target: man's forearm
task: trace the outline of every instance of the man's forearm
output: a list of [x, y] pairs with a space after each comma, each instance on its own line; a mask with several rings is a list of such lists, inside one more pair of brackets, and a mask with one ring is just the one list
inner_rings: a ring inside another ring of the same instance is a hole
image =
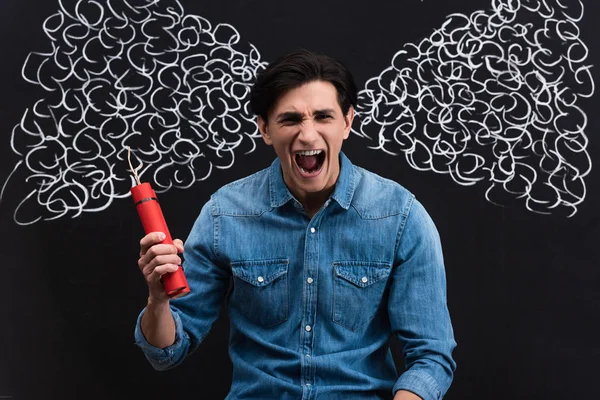
[[162, 349], [171, 345], [175, 342], [175, 323], [170, 308], [168, 299], [166, 302], [154, 302], [149, 299], [147, 306], [141, 321], [141, 330], [148, 343], [154, 346]]
[[422, 400], [421, 397], [420, 397], [413, 393], [409, 391], [404, 390], [401, 390], [397, 391], [394, 397], [394, 400]]

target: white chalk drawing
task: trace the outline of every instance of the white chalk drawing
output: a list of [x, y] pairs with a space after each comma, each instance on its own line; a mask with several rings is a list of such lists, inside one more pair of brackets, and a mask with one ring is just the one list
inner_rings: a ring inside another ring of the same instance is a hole
[[587, 151], [588, 139], [585, 133], [588, 118], [579, 104], [580, 99], [592, 96], [596, 88], [586, 61], [588, 49], [581, 39], [578, 24], [583, 17], [584, 7], [582, 1], [544, 0], [493, 0], [490, 10], [448, 16], [442, 27], [418, 43], [407, 44], [395, 54], [390, 67], [368, 81], [360, 92], [354, 133], [372, 141], [370, 148], [405, 157], [408, 164], [416, 170], [447, 174], [459, 185], [486, 185], [485, 198], [498, 206], [513, 201], [523, 201], [528, 210], [544, 214], [559, 212], [569, 217], [574, 216], [586, 193], [585, 177], [591, 172], [592, 162]]
[[127, 146], [144, 166], [139, 175], [152, 183], [156, 192], [161, 193], [173, 188], [188, 188], [197, 182], [208, 178], [214, 168], [226, 169], [234, 164], [235, 154], [252, 152], [260, 135], [249, 107], [249, 91], [258, 71], [266, 66], [253, 44], [240, 44], [240, 35], [233, 26], [226, 24], [213, 25], [203, 17], [185, 14], [181, 3], [155, 0], [81, 0], [69, 9], [59, 0], [60, 10], [45, 20], [42, 28], [50, 41], [48, 51], [30, 53], [23, 66], [22, 75], [25, 80], [42, 88], [47, 94], [26, 111], [12, 132], [11, 147], [21, 158], [11, 175], [23, 167], [27, 172], [26, 182], [34, 186], [14, 211], [14, 221], [21, 225], [104, 210], [116, 199], [129, 197], [133, 178], [127, 167]]
[[[59, 0], [60, 10], [45, 21], [42, 27], [50, 42], [47, 51], [30, 53], [22, 68], [23, 79], [44, 89], [45, 97], [26, 110], [11, 135], [11, 148], [21, 158], [0, 191], [0, 200], [13, 173], [26, 171], [26, 182], [33, 187], [14, 211], [15, 222], [22, 225], [107, 209], [115, 199], [129, 197], [134, 178], [125, 166], [128, 146], [144, 166], [139, 174], [160, 193], [173, 188], [185, 188], [210, 177], [214, 168], [231, 168], [238, 154], [252, 153], [260, 136], [248, 103], [250, 88], [258, 72], [266, 66], [254, 45], [241, 43], [237, 29], [227, 24], [213, 25], [203, 17], [186, 14], [180, 3], [155, 0], [81, 0], [69, 9]], [[547, 214], [563, 209], [572, 217], [585, 197], [585, 178], [591, 170], [585, 131], [588, 122], [579, 100], [594, 94], [594, 84], [587, 61], [588, 52], [577, 27], [585, 12], [581, 1], [548, 0], [492, 0], [491, 8], [468, 15], [453, 14], [427, 38], [407, 45], [395, 55], [389, 68], [367, 82], [360, 94], [354, 133], [375, 144], [367, 147], [404, 157], [413, 169], [450, 175], [459, 186], [486, 185], [485, 199], [497, 205], [519, 198], [530, 211]]]

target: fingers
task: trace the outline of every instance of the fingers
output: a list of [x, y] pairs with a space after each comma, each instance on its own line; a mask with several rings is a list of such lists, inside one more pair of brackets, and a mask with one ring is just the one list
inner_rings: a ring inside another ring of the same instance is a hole
[[[145, 275], [149, 275], [157, 266], [168, 264], [181, 265], [181, 258], [176, 253], [175, 247], [171, 245], [156, 245], [149, 249], [147, 253], [138, 260], [138, 265], [144, 274]], [[164, 250], [164, 254], [160, 252]]]
[[[152, 232], [144, 236], [140, 241], [140, 256], [142, 256], [147, 252], [149, 248], [156, 244], [160, 243], [165, 238], [165, 234], [161, 232]], [[178, 253], [183, 253], [184, 249], [184, 244], [182, 240], [178, 239], [173, 239], [173, 244], [176, 248]]]
[[178, 255], [178, 250], [176, 246], [169, 244], [156, 244], [151, 247], [142, 255], [139, 257], [146, 263], [150, 262], [154, 258], [158, 256], [165, 255]]
[[157, 275], [158, 279], [164, 275], [164, 274], [174, 272], [178, 270], [179, 266], [174, 264], [162, 264], [164, 265], [160, 265], [155, 268], [154, 267], [153, 273]]
[[151, 232], [144, 236], [140, 241], [140, 256], [143, 256], [148, 250], [152, 246], [164, 240], [166, 236], [163, 232]]
[[143, 275], [148, 285], [149, 291], [149, 296], [156, 299], [165, 299], [168, 297], [162, 284], [161, 280], [162, 276], [168, 273], [177, 271], [180, 267], [174, 264], [164, 264], [158, 266], [155, 268], [148, 267], [148, 270], [144, 271]]
[[162, 290], [162, 285], [159, 284], [161, 278], [164, 274], [177, 271], [182, 262], [178, 254], [183, 253], [184, 247], [183, 242], [179, 239], [174, 239], [172, 244], [161, 244], [165, 237], [164, 233], [160, 232], [152, 232], [144, 236], [140, 241], [140, 257], [138, 261], [138, 265], [150, 287], [151, 290]]

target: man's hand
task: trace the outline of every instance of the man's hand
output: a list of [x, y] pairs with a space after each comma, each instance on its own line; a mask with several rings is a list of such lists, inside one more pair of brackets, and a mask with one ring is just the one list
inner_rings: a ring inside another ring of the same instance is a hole
[[394, 400], [422, 400], [421, 397], [420, 397], [413, 393], [405, 390], [400, 390], [398, 391], [397, 391], [394, 397]]
[[138, 265], [149, 287], [149, 300], [164, 302], [168, 300], [168, 296], [164, 288], [160, 279], [164, 274], [177, 271], [178, 267], [181, 263], [181, 259], [177, 254], [183, 252], [183, 242], [177, 238], [172, 241], [174, 245], [166, 244], [159, 244], [164, 238], [164, 234], [160, 232], [151, 232], [142, 238], [140, 242], [140, 258], [138, 261]]

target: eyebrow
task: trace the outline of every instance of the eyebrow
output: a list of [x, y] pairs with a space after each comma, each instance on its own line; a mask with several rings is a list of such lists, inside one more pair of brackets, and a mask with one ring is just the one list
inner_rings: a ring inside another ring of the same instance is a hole
[[[298, 112], [290, 111], [288, 112], [284, 112], [277, 115], [276, 120], [278, 122], [280, 122], [286, 119], [295, 119], [297, 120], [302, 119], [302, 114]], [[336, 110], [330, 109], [320, 109], [314, 111], [312, 115], [334, 114]]]

